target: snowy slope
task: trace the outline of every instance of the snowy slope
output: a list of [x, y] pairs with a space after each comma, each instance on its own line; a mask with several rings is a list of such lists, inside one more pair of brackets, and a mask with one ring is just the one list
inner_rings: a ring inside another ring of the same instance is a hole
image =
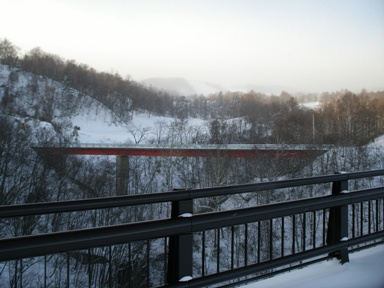
[[[134, 143], [133, 131], [147, 129], [148, 130], [149, 137], [157, 122], [163, 122], [168, 125], [176, 120], [169, 117], [152, 116], [154, 115], [149, 116], [145, 113], [134, 114], [131, 121], [128, 123], [108, 121], [105, 121], [109, 115], [108, 111], [103, 110], [98, 112], [98, 114], [86, 113], [79, 114], [71, 118], [72, 123], [80, 128], [78, 132], [79, 136], [78, 139], [80, 143], [102, 143], [109, 144]], [[205, 124], [203, 120], [190, 118], [187, 122], [191, 125]]]
[[[36, 130], [49, 129], [61, 134], [66, 137], [71, 137], [76, 132], [76, 141], [83, 143], [119, 143], [134, 142], [134, 137], [130, 131], [144, 129], [148, 131], [153, 130], [156, 123], [163, 122], [168, 125], [176, 120], [172, 118], [155, 116], [145, 113], [133, 114], [131, 120], [127, 122], [120, 119], [113, 112], [98, 101], [93, 98], [67, 86], [65, 82], [60, 82], [3, 65], [0, 65], [0, 102], [6, 94], [10, 95], [11, 102], [5, 112], [7, 115], [14, 116], [15, 120], [22, 123], [30, 122], [35, 126]], [[188, 125], [203, 125], [204, 121], [199, 119], [188, 119]], [[37, 128], [41, 124], [41, 129]]]
[[368, 147], [377, 148], [384, 148], [384, 135], [383, 135], [380, 137], [376, 138], [373, 142], [368, 145]]

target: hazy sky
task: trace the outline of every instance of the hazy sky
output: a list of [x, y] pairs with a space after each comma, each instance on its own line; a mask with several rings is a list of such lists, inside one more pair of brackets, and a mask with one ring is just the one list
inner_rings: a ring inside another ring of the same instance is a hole
[[0, 38], [6, 38], [26, 52], [36, 47], [50, 53], [56, 54], [67, 60], [74, 59], [79, 63], [85, 63], [99, 71], [116, 72], [124, 77], [129, 75], [136, 81], [153, 77], [183, 77], [187, 79], [212, 82], [227, 86], [248, 84], [261, 85], [284, 85], [301, 91], [318, 92], [345, 89], [360, 91], [363, 87], [369, 90], [384, 89], [384, 0], [135, 0], [0, 0]]

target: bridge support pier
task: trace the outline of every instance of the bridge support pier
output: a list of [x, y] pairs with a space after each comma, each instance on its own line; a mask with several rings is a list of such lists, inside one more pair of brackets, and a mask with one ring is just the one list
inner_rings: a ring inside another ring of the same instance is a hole
[[129, 157], [127, 156], [116, 156], [116, 195], [128, 195], [129, 193], [128, 189], [129, 173]]

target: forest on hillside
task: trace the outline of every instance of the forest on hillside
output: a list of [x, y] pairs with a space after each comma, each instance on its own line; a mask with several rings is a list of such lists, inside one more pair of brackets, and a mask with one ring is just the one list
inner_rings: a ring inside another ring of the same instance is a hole
[[[42, 76], [59, 82], [79, 91], [79, 95], [89, 95], [107, 107], [123, 121], [128, 123], [136, 111], [144, 111], [149, 114], [172, 117], [176, 119], [184, 120], [190, 117], [205, 119], [210, 121], [210, 135], [203, 140], [212, 143], [275, 143], [298, 144], [333, 144], [345, 146], [366, 144], [384, 133], [384, 91], [376, 92], [362, 91], [356, 94], [349, 91], [325, 92], [319, 95], [309, 94], [295, 97], [284, 91], [279, 95], [265, 95], [256, 91], [242, 92], [222, 92], [206, 96], [196, 95], [189, 97], [169, 93], [145, 86], [131, 79], [124, 79], [117, 73], [99, 72], [85, 64], [80, 64], [73, 60], [65, 60], [56, 55], [45, 52], [38, 47], [21, 56], [18, 48], [6, 39], [0, 42], [0, 63], [15, 68], [3, 85], [4, 94], [0, 104], [8, 114], [14, 113], [13, 99], [18, 95], [13, 95], [10, 86], [17, 81], [18, 69], [37, 75], [29, 85], [30, 93], [40, 93], [42, 103], [34, 104], [46, 108], [54, 106], [51, 87], [38, 91], [38, 76]], [[48, 122], [52, 121], [52, 108], [43, 110], [34, 117]], [[317, 109], [308, 109], [300, 103], [314, 100], [319, 101], [321, 106]]]
[[[332, 174], [336, 171], [362, 171], [384, 167], [383, 148], [369, 145], [374, 139], [384, 134], [384, 92], [362, 91], [356, 94], [349, 91], [325, 92], [320, 95], [313, 94], [294, 96], [283, 91], [280, 95], [265, 95], [256, 91], [242, 92], [226, 92], [209, 95], [197, 95], [186, 97], [147, 87], [131, 79], [125, 79], [116, 73], [99, 72], [90, 67], [35, 48], [24, 55], [9, 40], [0, 40], [0, 95], [0, 206], [8, 205], [116, 196], [116, 158], [107, 156], [91, 157], [63, 155], [55, 159], [40, 156], [30, 147], [37, 144], [70, 144], [76, 142], [77, 129], [66, 117], [93, 106], [113, 114], [115, 120], [127, 126], [127, 133], [134, 135], [135, 143], [178, 144], [299, 144], [316, 145], [333, 144], [333, 148], [316, 158], [308, 159], [272, 159], [261, 156], [249, 159], [240, 158], [132, 157], [129, 163], [130, 175], [127, 194], [153, 193], [181, 188], [200, 188]], [[0, 219], [0, 238], [4, 238], [109, 225], [169, 217], [170, 205], [166, 204], [126, 208], [106, 209], [98, 212], [90, 211]], [[198, 200], [195, 206], [196, 214], [224, 210], [234, 207], [248, 207], [328, 194], [329, 186], [320, 185], [310, 189], [305, 188], [263, 192], [257, 194], [237, 195]], [[49, 285], [56, 287], [64, 286], [67, 264], [75, 272], [70, 280], [73, 287], [82, 287], [89, 280], [100, 288], [107, 282], [107, 271], [94, 264], [92, 274], [72, 256], [52, 255], [48, 258]], [[119, 265], [123, 265], [130, 256], [132, 261], [131, 268], [136, 287], [147, 286], [140, 272], [146, 269], [146, 243], [134, 243], [114, 246], [112, 250], [94, 249], [95, 255], [112, 255], [117, 264], [112, 273], [119, 274]], [[29, 287], [38, 286], [43, 271], [35, 269], [42, 259], [26, 259], [21, 269], [18, 261], [0, 263], [0, 286], [11, 287]], [[131, 127], [131, 122], [136, 113], [174, 118], [172, 123], [158, 122], [152, 127]], [[248, 248], [261, 251], [260, 259], [268, 259], [269, 229], [268, 223], [263, 223], [261, 249], [257, 245], [256, 239]], [[231, 236], [222, 234], [221, 247], [211, 247], [209, 256], [214, 260], [219, 250], [225, 251]], [[374, 179], [353, 182], [351, 189], [375, 186]], [[206, 121], [204, 127], [187, 125], [190, 118], [200, 118]], [[313, 100], [321, 102], [316, 109], [307, 108], [302, 104]], [[242, 234], [241, 229], [235, 233], [239, 255], [244, 251], [238, 236]], [[163, 275], [151, 275], [151, 283], [161, 283]], [[218, 231], [207, 231], [207, 238], [219, 237]], [[164, 257], [163, 251], [154, 249], [157, 258]], [[207, 260], [207, 273], [215, 271]], [[297, 250], [305, 248], [306, 243], [297, 243]], [[156, 271], [158, 262], [153, 261], [151, 270]], [[199, 244], [195, 242], [196, 253], [201, 253]], [[228, 260], [223, 256], [221, 265], [227, 265]], [[275, 234], [274, 238], [278, 243], [280, 236]], [[25, 271], [21, 280], [19, 270]], [[124, 287], [120, 282], [113, 287]], [[238, 264], [244, 260], [239, 256]]]

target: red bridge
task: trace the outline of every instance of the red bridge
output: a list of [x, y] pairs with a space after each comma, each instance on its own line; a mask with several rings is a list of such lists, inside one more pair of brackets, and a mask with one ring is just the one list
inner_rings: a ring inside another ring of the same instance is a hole
[[46, 156], [51, 160], [52, 156], [58, 156], [71, 154], [74, 155], [116, 155], [116, 191], [117, 195], [124, 195], [129, 194], [128, 188], [129, 170], [129, 156], [147, 156], [170, 157], [178, 156], [181, 157], [237, 157], [250, 158], [258, 156], [270, 158], [282, 159], [305, 158], [312, 159], [330, 149], [330, 146], [291, 145], [261, 144], [251, 145], [253, 144], [237, 144], [215, 145], [170, 145], [166, 146], [154, 145], [131, 145], [127, 144], [123, 145], [86, 144], [75, 146], [55, 146], [33, 147], [39, 154]]
[[237, 157], [250, 158], [258, 155], [262, 155], [273, 158], [310, 158], [323, 153], [332, 147], [328, 145], [323, 146], [305, 145], [264, 144], [233, 144], [181, 145], [142, 145], [138, 144], [134, 145], [125, 144], [119, 145], [91, 144], [84, 144], [76, 146], [55, 146], [33, 147], [38, 152], [50, 155], [64, 155], [68, 154], [77, 155], [105, 155], [128, 156], [156, 156], [167, 157], [171, 156], [190, 157]]

